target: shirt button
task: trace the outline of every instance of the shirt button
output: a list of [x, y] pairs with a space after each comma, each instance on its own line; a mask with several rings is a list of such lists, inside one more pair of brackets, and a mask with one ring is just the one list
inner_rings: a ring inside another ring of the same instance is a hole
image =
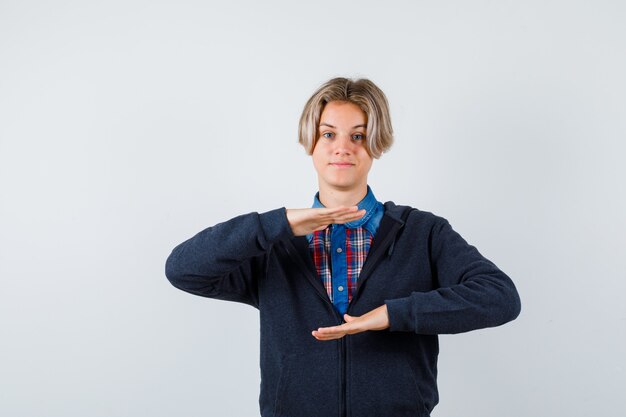
[[339, 286], [338, 289], [338, 291], [342, 292], [344, 289], [344, 287], [343, 286]]
[[340, 247], [336, 249], [337, 254], [338, 253], [341, 253], [342, 251], [342, 247], [341, 249]]

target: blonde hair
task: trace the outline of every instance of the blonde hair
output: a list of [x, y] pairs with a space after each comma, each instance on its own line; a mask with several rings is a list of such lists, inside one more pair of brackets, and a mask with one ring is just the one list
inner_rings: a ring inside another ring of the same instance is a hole
[[321, 115], [326, 104], [332, 101], [343, 101], [350, 102], [358, 106], [367, 116], [366, 140], [365, 145], [367, 151], [372, 157], [377, 159], [390, 148], [393, 142], [393, 133], [388, 104], [385, 94], [371, 81], [367, 79], [358, 79], [354, 80], [341, 77], [330, 80], [323, 84], [309, 99], [305, 105], [299, 123], [299, 143], [303, 145], [307, 153], [311, 155], [319, 137], [318, 129]]

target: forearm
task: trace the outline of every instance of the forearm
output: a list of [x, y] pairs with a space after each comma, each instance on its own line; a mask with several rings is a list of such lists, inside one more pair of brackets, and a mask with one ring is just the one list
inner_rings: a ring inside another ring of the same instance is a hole
[[262, 256], [271, 247], [272, 243], [292, 236], [285, 214], [285, 209], [281, 208], [264, 213], [251, 213], [239, 216], [203, 230], [174, 248], [166, 261], [165, 270], [166, 276], [175, 287], [200, 295], [215, 296], [222, 292], [244, 291], [241, 287], [247, 285], [258, 273], [254, 259]]
[[477, 329], [498, 326], [514, 319], [519, 315], [521, 307], [520, 298], [512, 281], [504, 273], [500, 272], [498, 274], [486, 277], [475, 277], [470, 281], [449, 287], [434, 290], [426, 292], [413, 292], [408, 297], [388, 300], [384, 301], [388, 309], [391, 331], [409, 331], [422, 334], [451, 334], [465, 332]]
[[434, 226], [431, 232], [431, 244], [429, 253], [432, 278], [434, 285], [431, 291], [414, 292], [404, 297], [385, 301], [388, 308], [391, 330], [409, 331], [425, 334], [459, 333], [481, 328], [497, 326], [514, 319], [519, 315], [521, 309], [519, 296], [513, 281], [492, 262], [479, 253], [475, 247], [469, 244], [444, 219]]

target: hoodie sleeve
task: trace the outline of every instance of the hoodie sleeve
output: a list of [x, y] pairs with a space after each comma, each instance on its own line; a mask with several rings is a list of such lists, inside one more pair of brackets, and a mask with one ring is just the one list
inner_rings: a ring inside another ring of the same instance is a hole
[[391, 331], [408, 331], [423, 334], [454, 334], [482, 328], [499, 326], [516, 318], [521, 310], [520, 298], [512, 280], [493, 263], [481, 255], [475, 247], [467, 243], [450, 225], [446, 219], [442, 219], [433, 226], [430, 245], [430, 261], [434, 280], [439, 288], [425, 292], [413, 292], [408, 297], [389, 300], [385, 300], [388, 310]]
[[225, 300], [245, 303], [258, 308], [257, 280], [264, 278], [266, 254], [274, 242], [294, 237], [287, 220], [285, 207], [264, 213], [252, 213], [241, 215], [203, 230], [174, 248], [166, 261], [165, 268], [166, 276], [173, 286], [182, 290], [196, 295]]

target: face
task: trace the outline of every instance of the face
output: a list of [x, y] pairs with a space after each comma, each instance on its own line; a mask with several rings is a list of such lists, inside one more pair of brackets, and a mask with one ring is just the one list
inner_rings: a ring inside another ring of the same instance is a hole
[[318, 175], [320, 191], [365, 191], [367, 187], [367, 176], [373, 161], [365, 146], [366, 136], [367, 116], [358, 106], [350, 102], [338, 101], [332, 101], [327, 103], [321, 115], [318, 128], [319, 136], [312, 154], [313, 162]]

